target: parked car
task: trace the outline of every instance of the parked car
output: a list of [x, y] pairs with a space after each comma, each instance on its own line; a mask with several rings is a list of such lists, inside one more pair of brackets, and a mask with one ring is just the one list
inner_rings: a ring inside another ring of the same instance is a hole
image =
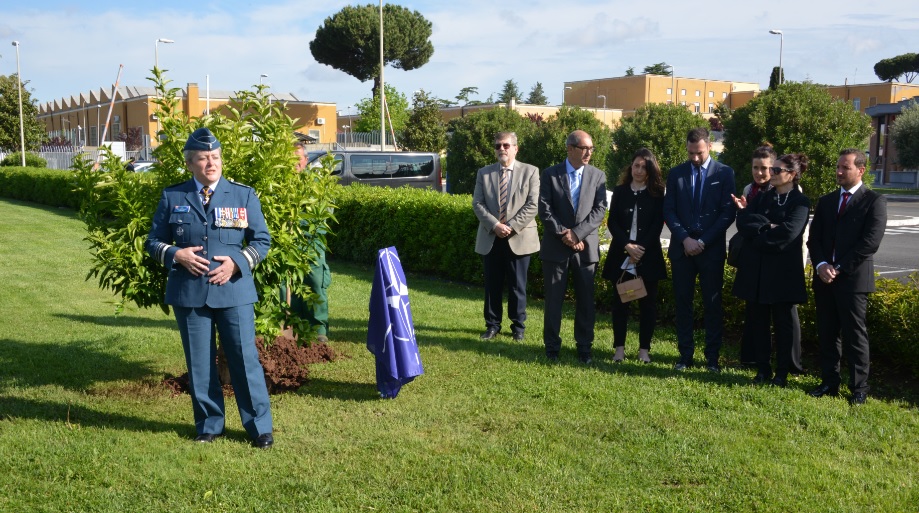
[[[354, 182], [375, 186], [398, 187], [405, 185], [421, 188], [430, 188], [442, 193], [442, 173], [439, 153], [354, 150], [345, 150], [332, 153], [337, 161], [333, 174], [340, 175], [340, 183], [347, 186]], [[320, 159], [329, 152], [322, 152], [308, 156], [308, 166], [315, 167], [320, 165]]]

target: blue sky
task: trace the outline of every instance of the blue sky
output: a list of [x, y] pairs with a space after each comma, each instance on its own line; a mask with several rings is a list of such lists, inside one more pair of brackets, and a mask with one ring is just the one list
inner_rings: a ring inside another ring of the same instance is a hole
[[[537, 81], [542, 83], [552, 104], [562, 102], [563, 82], [622, 75], [630, 65], [638, 69], [660, 61], [674, 65], [677, 76], [756, 82], [765, 88], [772, 67], [778, 64], [780, 38], [767, 32], [773, 28], [785, 31], [783, 59], [787, 80], [809, 80], [831, 84], [878, 82], [872, 68], [877, 59], [919, 51], [919, 11], [901, 8], [905, 3], [840, 0], [777, 0], [755, 4], [718, 0], [701, 3], [670, 0], [561, 2], [557, 1], [411, 0], [399, 4], [418, 11], [433, 23], [434, 56], [426, 66], [410, 72], [387, 68], [386, 79], [409, 97], [418, 88], [451, 100], [463, 86], [478, 86], [480, 101], [500, 91], [505, 80], [514, 78], [525, 95]], [[208, 75], [212, 89], [241, 90], [257, 84], [261, 73], [274, 92], [291, 92], [304, 99], [336, 103], [343, 112], [370, 93], [371, 85], [314, 61], [307, 46], [324, 19], [350, 3], [342, 1], [311, 2], [278, 0], [246, 1], [195, 1], [159, 0], [155, 2], [35, 0], [29, 3], [4, 0], [0, 12], [0, 75], [16, 72], [16, 53], [10, 42], [20, 40], [22, 74], [37, 101], [44, 102], [113, 85], [120, 64], [125, 65], [122, 85], [145, 85], [154, 60], [154, 41], [159, 38], [175, 39], [175, 44], [159, 44], [159, 63], [176, 86], [196, 82], [203, 88]]]

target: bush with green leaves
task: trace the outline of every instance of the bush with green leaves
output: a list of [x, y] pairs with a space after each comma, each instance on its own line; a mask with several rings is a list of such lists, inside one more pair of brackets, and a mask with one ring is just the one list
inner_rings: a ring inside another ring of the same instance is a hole
[[813, 205], [819, 197], [837, 188], [835, 173], [839, 152], [848, 147], [867, 149], [869, 137], [872, 131], [869, 117], [853, 108], [852, 104], [832, 97], [824, 87], [809, 83], [786, 82], [774, 90], [765, 91], [734, 111], [729, 120], [725, 121], [725, 149], [719, 160], [735, 169], [738, 176], [736, 183], [739, 192], [748, 182], [751, 156], [755, 148], [765, 143], [771, 143], [778, 154], [791, 153], [805, 153], [810, 161], [808, 170], [801, 178], [800, 184]]
[[709, 123], [698, 114], [690, 112], [685, 106], [653, 103], [644, 105], [638, 108], [633, 115], [623, 118], [620, 124], [612, 133], [613, 149], [606, 160], [610, 184], [617, 183], [620, 171], [631, 164], [633, 155], [640, 148], [649, 148], [658, 159], [665, 182], [671, 168], [687, 160], [686, 141], [687, 133], [694, 128], [703, 127], [708, 128]]
[[[47, 168], [47, 161], [43, 158], [36, 154], [31, 152], [26, 152], [25, 159], [26, 167], [43, 168]], [[15, 152], [7, 155], [0, 162], [0, 167], [15, 166], [22, 166], [22, 161], [21, 152]]]
[[74, 181], [74, 173], [69, 170], [56, 170], [44, 168], [24, 167], [0, 167], [0, 194], [5, 197], [44, 204], [49, 206], [79, 208], [79, 198], [72, 192]]
[[525, 132], [518, 156], [519, 160], [532, 164], [542, 170], [564, 161], [567, 157], [566, 137], [575, 130], [583, 130], [591, 136], [595, 150], [591, 155], [590, 164], [602, 170], [606, 168], [606, 161], [610, 148], [610, 129], [595, 117], [594, 113], [576, 106], [562, 106], [558, 112], [544, 121], [532, 123], [531, 129]]
[[150, 173], [127, 173], [118, 157], [109, 152], [98, 166], [85, 159], [76, 159], [74, 164], [81, 203], [80, 214], [86, 225], [92, 260], [88, 277], [97, 278], [101, 288], [111, 290], [116, 296], [118, 310], [129, 302], [143, 308], [157, 306], [168, 312], [168, 306], [163, 304], [167, 271], [147, 254], [143, 247], [161, 192], [165, 187], [188, 180], [182, 149], [189, 133], [206, 125], [221, 142], [224, 177], [253, 187], [258, 194], [272, 240], [269, 254], [252, 273], [260, 299], [256, 306], [256, 330], [270, 343], [284, 325], [292, 327], [295, 334], [306, 339], [310, 331], [309, 323], [292, 312], [280, 298], [279, 289], [282, 284], [290, 283], [292, 292], [309, 300], [316, 299], [303, 279], [317, 256], [310, 241], [325, 243], [325, 236], [334, 217], [332, 211], [337, 178], [332, 176], [330, 164], [302, 173], [295, 172], [293, 120], [285, 114], [283, 102], [271, 102], [264, 88], [238, 92], [226, 115], [212, 114], [199, 118], [188, 118], [179, 107], [178, 89], [171, 88], [158, 70], [154, 70], [154, 81], [159, 94], [157, 114], [161, 124], [161, 144], [153, 151], [157, 161]]
[[901, 112], [890, 126], [891, 137], [897, 152], [897, 160], [902, 169], [919, 169], [919, 101], [912, 101], [906, 107], [902, 108]]
[[413, 108], [403, 131], [402, 146], [411, 151], [434, 152], [439, 153], [445, 149], [447, 143], [446, 126], [440, 113], [437, 100], [426, 92], [422, 90], [415, 93], [413, 100]]
[[452, 133], [447, 144], [447, 158], [449, 166], [449, 172], [447, 176], [447, 187], [452, 194], [473, 194], [477, 170], [496, 161], [494, 150], [494, 138], [497, 133], [503, 131], [517, 132], [518, 143], [522, 145], [526, 135], [533, 124], [515, 111], [503, 108], [496, 108], [476, 112], [450, 121], [448, 129]]

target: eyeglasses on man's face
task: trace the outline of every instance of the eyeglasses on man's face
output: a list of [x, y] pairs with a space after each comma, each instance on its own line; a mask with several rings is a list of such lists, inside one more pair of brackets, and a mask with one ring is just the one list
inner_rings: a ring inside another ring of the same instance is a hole
[[583, 152], [592, 153], [595, 149], [595, 147], [591, 146], [585, 146], [571, 145], [571, 147], [576, 148], [582, 151]]
[[497, 143], [494, 145], [495, 149], [495, 150], [499, 150], [503, 149], [507, 150], [514, 146], [513, 144], [509, 143]]

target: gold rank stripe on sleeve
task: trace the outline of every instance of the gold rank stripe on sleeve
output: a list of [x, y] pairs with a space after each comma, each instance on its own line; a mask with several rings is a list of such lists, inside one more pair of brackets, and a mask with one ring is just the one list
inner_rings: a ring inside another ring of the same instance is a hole
[[157, 242], [154, 246], [152, 252], [154, 259], [161, 263], [161, 265], [166, 265], [165, 260], [168, 249], [174, 246], [161, 242]]
[[254, 269], [259, 262], [260, 262], [261, 258], [258, 252], [253, 246], [248, 246], [242, 250], [242, 253], [248, 262], [250, 267], [250, 271]]
[[217, 227], [228, 228], [247, 228], [248, 226], [247, 215], [246, 208], [242, 207], [237, 208], [229, 207], [214, 208], [215, 224]]

